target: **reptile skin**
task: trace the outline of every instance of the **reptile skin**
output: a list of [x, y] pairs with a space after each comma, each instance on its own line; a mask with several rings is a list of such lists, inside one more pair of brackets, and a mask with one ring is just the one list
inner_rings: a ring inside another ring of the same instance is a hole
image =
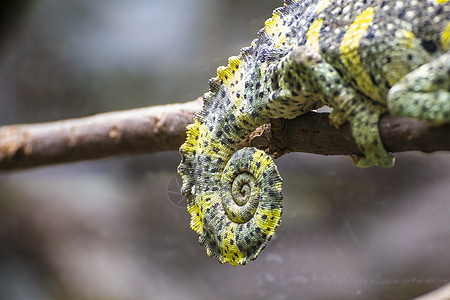
[[379, 136], [378, 123], [380, 115], [387, 112], [393, 115], [421, 119], [431, 124], [437, 125], [450, 122], [450, 4], [448, 0], [364, 1], [360, 0], [316, 1], [288, 0], [283, 7], [275, 10], [249, 48], [242, 49], [240, 55], [229, 58], [228, 66], [218, 68], [217, 77], [210, 79], [210, 90], [204, 96], [203, 110], [194, 117], [194, 123], [187, 127], [187, 139], [180, 149], [182, 160], [178, 170], [183, 180], [182, 194], [188, 199], [188, 210], [191, 215], [191, 228], [200, 235], [199, 242], [206, 247], [207, 254], [216, 256], [221, 263], [227, 262], [235, 266], [254, 259], [272, 237], [280, 222], [282, 208], [281, 179], [271, 157], [262, 151], [251, 148], [239, 149], [239, 144], [256, 128], [274, 118], [294, 118], [306, 112], [326, 105], [334, 109], [329, 117], [332, 125], [339, 126], [346, 122], [351, 124], [352, 133], [363, 155], [353, 157], [353, 161], [358, 167], [379, 166], [388, 167], [393, 165], [393, 159], [386, 151]]

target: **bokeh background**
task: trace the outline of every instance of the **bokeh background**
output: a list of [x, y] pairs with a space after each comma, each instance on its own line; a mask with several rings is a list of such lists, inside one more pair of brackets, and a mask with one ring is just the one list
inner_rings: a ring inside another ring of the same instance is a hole
[[[284, 181], [284, 207], [283, 222], [275, 237], [256, 260], [243, 267], [224, 266], [208, 256], [197, 242], [197, 235], [189, 229], [189, 216], [178, 193], [176, 169], [180, 159], [176, 152], [120, 157], [19, 171], [0, 173], [0, 299], [16, 300], [91, 299], [380, 299], [409, 299], [450, 282], [450, 155], [444, 153], [429, 155], [414, 153], [397, 155], [397, 165], [390, 169], [356, 169], [347, 157], [329, 157], [296, 153], [287, 155], [276, 161]], [[225, 64], [228, 56], [237, 54], [240, 48], [249, 44], [274, 8], [282, 4], [282, 0], [134, 0], [130, 1], [108, 0], [19, 0], [11, 11], [7, 6], [0, 7], [0, 125], [40, 122], [85, 116], [101, 112], [192, 100], [205, 92], [217, 66]]]

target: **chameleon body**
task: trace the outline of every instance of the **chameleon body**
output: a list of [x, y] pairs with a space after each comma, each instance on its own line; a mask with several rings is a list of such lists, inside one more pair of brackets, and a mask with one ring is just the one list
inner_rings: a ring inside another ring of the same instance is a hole
[[379, 116], [386, 112], [400, 116], [418, 118], [433, 124], [450, 123], [450, 24], [450, 2], [446, 0], [411, 0], [395, 1], [355, 0], [287, 0], [283, 7], [276, 9], [249, 48], [243, 48], [238, 56], [229, 57], [227, 66], [218, 68], [217, 77], [210, 79], [210, 90], [204, 96], [203, 110], [194, 117], [194, 123], [187, 127], [187, 139], [180, 149], [182, 160], [178, 170], [183, 180], [182, 194], [188, 199], [188, 210], [191, 215], [191, 228], [200, 235], [199, 240], [206, 248], [207, 254], [216, 256], [221, 263], [228, 262], [233, 265], [243, 264], [256, 257], [273, 235], [280, 222], [282, 208], [281, 179], [271, 158], [262, 151], [251, 148], [238, 149], [240, 142], [257, 127], [269, 122], [271, 118], [295, 118], [303, 113], [326, 105], [331, 107], [330, 121], [335, 127], [349, 121], [355, 139], [363, 155], [352, 157], [358, 167], [375, 166], [392, 167], [393, 159], [384, 148], [378, 132]]

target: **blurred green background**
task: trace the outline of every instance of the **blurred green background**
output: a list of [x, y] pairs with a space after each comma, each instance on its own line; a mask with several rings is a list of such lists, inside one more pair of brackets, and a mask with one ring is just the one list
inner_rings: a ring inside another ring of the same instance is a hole
[[[397, 165], [391, 169], [356, 169], [347, 157], [331, 157], [303, 154], [289, 154], [276, 161], [284, 181], [284, 205], [283, 222], [275, 237], [256, 260], [243, 267], [222, 266], [197, 244], [197, 234], [189, 230], [189, 216], [177, 191], [176, 167], [179, 162], [178, 152], [121, 157], [20, 171], [0, 173], [0, 299], [16, 300], [87, 299], [410, 299], [450, 281], [450, 156], [446, 154], [427, 155], [415, 153], [397, 155]], [[282, 4], [282, 0], [180, 0], [176, 1], [136, 0], [129, 1], [49, 0], [21, 1], [0, 8], [0, 125], [48, 121], [85, 116], [101, 112], [192, 100], [205, 92], [217, 66], [225, 64], [228, 56], [237, 54], [240, 48], [249, 44], [274, 8]]]

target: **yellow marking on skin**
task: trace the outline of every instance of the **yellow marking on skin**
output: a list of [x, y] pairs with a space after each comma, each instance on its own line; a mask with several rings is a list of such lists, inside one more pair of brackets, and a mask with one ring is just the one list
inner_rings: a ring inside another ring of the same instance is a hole
[[[236, 244], [236, 240], [234, 240], [234, 234], [232, 231], [236, 232], [238, 224], [234, 223], [231, 223], [231, 225], [227, 227], [226, 232], [227, 236], [225, 239], [225, 233], [223, 236], [223, 242], [222, 247], [223, 255], [225, 259], [225, 261], [229, 262], [231, 265], [236, 266], [238, 265], [240, 260], [242, 260], [244, 256], [243, 255], [238, 249]], [[233, 244], [229, 241], [233, 238]], [[227, 248], [228, 245], [228, 250]]]
[[238, 56], [231, 56], [228, 60], [228, 66], [229, 66], [228, 68], [232, 70], [236, 70], [236, 67], [240, 67], [239, 66], [241, 62], [241, 61]]
[[181, 146], [181, 150], [192, 152], [193, 151], [197, 148], [197, 143], [196, 136], [199, 136], [199, 126], [200, 124], [196, 121], [193, 123], [188, 125], [187, 128], [187, 137], [185, 143]]
[[260, 69], [259, 72], [260, 78], [264, 78], [266, 73], [267, 64], [265, 63], [264, 63], [260, 65]]
[[278, 13], [274, 12], [272, 17], [268, 19], [265, 23], [265, 31], [267, 35], [271, 38], [275, 46], [276, 47], [278, 48], [286, 45], [282, 44], [285, 43], [286, 39], [286, 32], [289, 32], [290, 30], [288, 26], [284, 25], [282, 19]]
[[[258, 211], [258, 215], [254, 216], [256, 222], [261, 229], [261, 230], [265, 232], [266, 234], [271, 232], [274, 233], [273, 230], [269, 230], [266, 228], [272, 228], [277, 225], [276, 222], [280, 219], [281, 213], [281, 209], [267, 209], [260, 207]], [[264, 215], [268, 216], [264, 219], [263, 217]]]
[[[402, 78], [410, 71], [408, 67], [403, 65], [396, 62], [392, 62], [384, 66], [388, 71], [385, 72], [386, 79], [391, 87], [398, 82]], [[404, 35], [400, 39], [401, 44], [402, 48], [407, 49], [411, 49], [416, 47], [415, 40], [416, 39], [414, 33], [406, 30], [402, 30], [401, 33]]]
[[[197, 232], [201, 236], [203, 232], [204, 222], [203, 223], [204, 212], [206, 209], [204, 206], [208, 203], [213, 203], [219, 196], [218, 192], [214, 192], [210, 194], [205, 194], [199, 197], [195, 197], [195, 201], [187, 206], [188, 211], [191, 216], [190, 227], [193, 231]], [[210, 202], [205, 201], [206, 196], [211, 198]], [[200, 208], [203, 207], [203, 209]]]
[[243, 90], [244, 83], [241, 79], [241, 74], [242, 70], [240, 70], [240, 66], [243, 61], [237, 56], [233, 56], [228, 59], [228, 64], [226, 67], [222, 66], [217, 69], [218, 79], [222, 80], [224, 84], [224, 87], [228, 87], [230, 92], [229, 94], [232, 96], [232, 101], [234, 105], [238, 107], [242, 101], [242, 98], [235, 97], [238, 90]]
[[226, 84], [230, 83], [232, 78], [234, 78], [234, 75], [236, 71], [236, 66], [240, 66], [240, 61], [238, 57], [237, 56], [233, 56], [229, 58], [228, 62], [228, 66], [220, 66], [217, 70], [217, 74], [220, 79]]
[[375, 100], [382, 102], [382, 98], [364, 68], [360, 60], [358, 53], [358, 48], [361, 40], [372, 22], [374, 15], [373, 7], [369, 7], [356, 17], [354, 21], [346, 32], [342, 40], [340, 50], [343, 63], [356, 81], [359, 88], [368, 96]]
[[414, 43], [415, 37], [414, 33], [410, 31], [406, 30], [402, 30], [404, 37], [404, 42], [402, 45], [403, 47], [408, 48], [412, 48], [416, 46]]
[[266, 33], [270, 34], [273, 33], [278, 33], [278, 28], [277, 30], [278, 23], [279, 25], [281, 21], [281, 17], [275, 12], [274, 12], [271, 18], [267, 19], [265, 23], [265, 27]]
[[[188, 125], [186, 142], [181, 146], [180, 151], [187, 152], [199, 151], [201, 148], [208, 156], [213, 157], [222, 155], [217, 153], [212, 149], [217, 148], [221, 154], [224, 152], [230, 155], [231, 151], [218, 142], [210, 139], [207, 126], [204, 123], [203, 125], [196, 119], [192, 124]], [[204, 211], [213, 203], [220, 201], [220, 195], [216, 192], [209, 193], [205, 193], [200, 196], [196, 196], [194, 202], [188, 205], [187, 209], [191, 216], [192, 216], [190, 224], [191, 229], [201, 235], [203, 232], [204, 223], [203, 222]], [[203, 146], [205, 141], [208, 141], [208, 147]], [[210, 201], [204, 200], [210, 196]], [[203, 206], [203, 210], [199, 209]]]
[[[262, 178], [262, 174], [261, 173], [270, 165], [272, 161], [269, 159], [270, 160], [265, 159], [261, 159], [264, 154], [264, 152], [257, 152], [254, 157], [254, 158], [251, 163], [250, 168], [253, 170], [255, 170], [254, 176], [257, 178]], [[260, 163], [259, 169], [256, 165], [258, 163]]]
[[[203, 220], [205, 210], [210, 207], [220, 199], [220, 196], [218, 192], [212, 192], [206, 193], [201, 195], [201, 197], [196, 197], [195, 203], [188, 205], [187, 209], [191, 216], [190, 226], [192, 230], [196, 232], [201, 235], [203, 232], [204, 223]], [[206, 201], [207, 198], [210, 198], [210, 200]], [[202, 207], [204, 209], [199, 209]]]
[[448, 0], [437, 0], [437, 3], [440, 4], [450, 1]]
[[449, 50], [450, 46], [450, 23], [447, 23], [447, 25], [443, 32], [442, 31], [441, 38], [441, 43], [443, 47], [444, 50]]
[[317, 14], [318, 14], [324, 10], [329, 5], [330, 1], [331, 0], [324, 0], [320, 1], [317, 5], [317, 11], [316, 9]]
[[319, 43], [319, 37], [321, 28], [323, 24], [323, 19], [319, 19], [314, 21], [309, 28], [307, 34], [306, 33], [307, 37], [306, 45], [312, 47], [316, 52], [320, 52]]
[[217, 69], [217, 74], [220, 80], [221, 80], [226, 84], [230, 83], [229, 82], [229, 75], [228, 68], [224, 66], [219, 66]]
[[[232, 155], [233, 151], [216, 140], [211, 138], [209, 133], [208, 128], [205, 124], [201, 124], [196, 119], [192, 124], [188, 125], [187, 130], [187, 135], [186, 142], [181, 146], [180, 150], [189, 152], [203, 150], [205, 154], [211, 157], [222, 157]], [[204, 146], [205, 142], [209, 143], [207, 147]]]
[[199, 204], [197, 203], [189, 205], [188, 205], [187, 209], [190, 214], [192, 217], [190, 223], [190, 225], [191, 229], [201, 235], [203, 232], [203, 216], [199, 217], [201, 216], [197, 216], [197, 212], [200, 215], [200, 211]]
[[237, 68], [239, 68], [241, 61], [238, 56], [233, 56], [229, 58], [228, 62], [228, 66], [220, 66], [217, 70], [217, 74], [220, 80], [221, 80], [225, 83], [224, 84], [228, 85], [232, 82], [235, 77], [235, 75], [237, 72]]

